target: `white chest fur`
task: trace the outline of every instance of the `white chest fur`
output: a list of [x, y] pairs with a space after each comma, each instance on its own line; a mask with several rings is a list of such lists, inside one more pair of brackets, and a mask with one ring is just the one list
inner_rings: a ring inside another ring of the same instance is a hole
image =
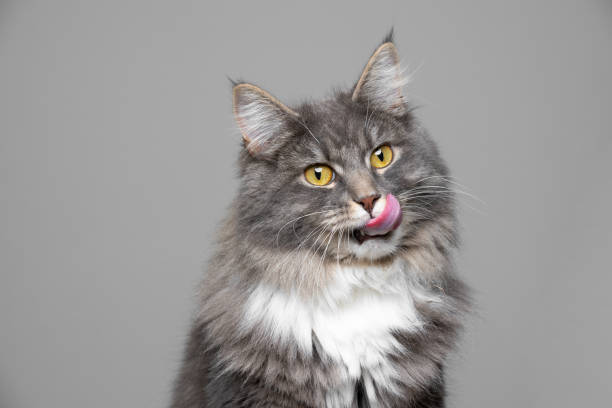
[[418, 330], [421, 326], [414, 304], [411, 289], [404, 269], [406, 265], [399, 261], [385, 267], [336, 267], [332, 272], [333, 280], [316, 299], [304, 299], [296, 294], [288, 293], [266, 285], [257, 286], [246, 303], [245, 325], [264, 324], [273, 338], [296, 343], [303, 352], [311, 354], [314, 335], [325, 354], [343, 368], [347, 390], [337, 390], [327, 405], [342, 406], [342, 400], [353, 396], [354, 388], [352, 384], [362, 376], [366, 382], [373, 381], [381, 385], [393, 383], [388, 379], [395, 374], [387, 355], [399, 346], [392, 334], [392, 329]]

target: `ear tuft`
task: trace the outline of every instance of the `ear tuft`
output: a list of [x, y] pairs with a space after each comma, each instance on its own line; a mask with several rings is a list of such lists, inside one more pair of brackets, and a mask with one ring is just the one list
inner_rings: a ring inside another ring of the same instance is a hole
[[[368, 103], [372, 108], [390, 112], [395, 115], [401, 115], [406, 112], [406, 108], [402, 93], [403, 86], [407, 83], [407, 78], [403, 77], [399, 62], [399, 56], [396, 48], [392, 42], [387, 41], [378, 47], [369, 60], [361, 75], [361, 76], [354, 89], [352, 96], [354, 102], [361, 102]], [[386, 40], [392, 40], [393, 30], [387, 36]]]
[[394, 29], [392, 26], [390, 30], [385, 37], [382, 42], [382, 44], [387, 43], [393, 43], [394, 41]]
[[253, 85], [246, 83], [239, 83], [233, 87], [233, 107], [234, 115], [249, 153], [255, 156], [263, 155], [271, 153], [276, 145], [290, 134], [291, 124], [299, 119], [299, 115], [287, 107], [267, 92]]

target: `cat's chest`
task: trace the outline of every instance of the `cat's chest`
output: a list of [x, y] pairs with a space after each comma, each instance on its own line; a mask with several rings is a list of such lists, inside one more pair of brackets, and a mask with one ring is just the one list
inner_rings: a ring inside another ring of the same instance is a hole
[[354, 382], [360, 379], [368, 378], [377, 383], [388, 383], [394, 372], [391, 355], [400, 351], [401, 346], [393, 335], [394, 331], [417, 331], [421, 326], [411, 293], [399, 265], [394, 264], [385, 268], [373, 267], [355, 268], [341, 267], [333, 271], [334, 279], [319, 298], [305, 299], [295, 294], [282, 292], [261, 284], [252, 293], [247, 304], [247, 318], [265, 325], [270, 335], [278, 339], [289, 340], [306, 353], [310, 354], [315, 351], [337, 368], [338, 382], [346, 384], [347, 390], [336, 390], [341, 394], [354, 392]]
[[400, 347], [392, 332], [398, 330], [409, 330], [416, 329], [420, 324], [411, 298], [406, 296], [383, 294], [370, 290], [364, 290], [359, 293], [355, 294], [355, 298], [335, 308], [317, 308], [312, 311], [312, 328], [313, 344], [334, 361], [344, 366], [348, 377], [352, 379], [359, 379], [364, 371], [380, 370], [389, 364], [389, 355], [394, 351], [398, 351]]

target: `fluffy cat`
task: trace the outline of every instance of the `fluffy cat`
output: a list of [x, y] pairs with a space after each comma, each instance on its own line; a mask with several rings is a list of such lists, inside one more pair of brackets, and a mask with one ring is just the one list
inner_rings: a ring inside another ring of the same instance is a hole
[[415, 118], [402, 93], [404, 82], [396, 49], [389, 35], [372, 55], [354, 87], [348, 92], [336, 92], [332, 98], [289, 108], [257, 86], [238, 82], [233, 89], [234, 114], [245, 144], [239, 160], [240, 189], [219, 234], [217, 250], [210, 263], [200, 291], [200, 301], [173, 396], [172, 408], [264, 407], [444, 407], [444, 361], [454, 345], [468, 301], [465, 287], [454, 272], [452, 258], [458, 241], [453, 190], [448, 171], [434, 143]]

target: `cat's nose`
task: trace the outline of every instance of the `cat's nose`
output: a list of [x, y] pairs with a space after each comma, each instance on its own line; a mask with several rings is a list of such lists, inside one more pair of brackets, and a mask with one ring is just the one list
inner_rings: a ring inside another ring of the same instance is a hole
[[376, 200], [380, 198], [380, 194], [374, 194], [362, 198], [358, 200], [358, 203], [362, 205], [365, 210], [371, 215], [372, 215], [372, 211]]

